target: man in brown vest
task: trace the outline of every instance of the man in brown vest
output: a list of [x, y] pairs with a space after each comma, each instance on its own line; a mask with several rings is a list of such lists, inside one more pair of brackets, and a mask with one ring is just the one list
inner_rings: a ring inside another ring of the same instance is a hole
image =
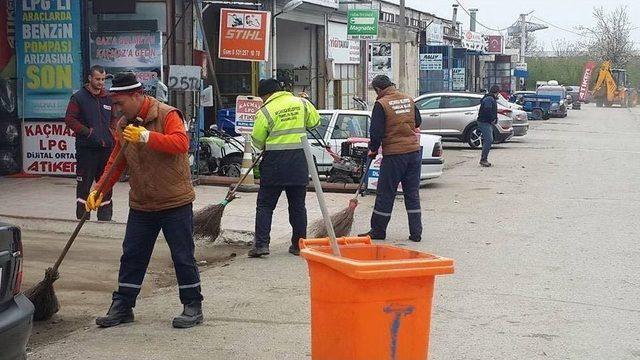
[[[117, 133], [114, 150], [111, 155], [104, 173], [116, 165], [111, 178], [101, 177], [96, 188], [105, 183], [107, 189], [111, 189], [127, 166], [129, 171], [129, 181], [131, 188], [129, 195], [130, 208], [124, 241], [119, 273], [118, 290], [113, 293], [113, 302], [106, 316], [97, 318], [95, 323], [101, 327], [109, 327], [134, 321], [133, 309], [158, 235], [161, 229], [170, 249], [178, 284], [180, 299], [184, 307], [182, 314], [173, 319], [173, 326], [179, 328], [195, 326], [203, 321], [201, 305], [202, 299], [199, 273], [194, 256], [192, 203], [196, 197], [192, 186], [188, 157], [189, 139], [183, 123], [183, 117], [180, 111], [149, 96], [144, 95], [142, 86], [133, 73], [120, 73], [114, 78], [111, 90], [115, 110], [123, 114], [116, 127]], [[87, 198], [86, 205], [88, 211], [98, 209], [104, 195], [93, 190]], [[123, 161], [113, 164], [124, 140], [129, 143], [125, 151]]]
[[410, 241], [421, 242], [422, 228], [419, 192], [422, 155], [419, 139], [419, 131], [415, 131], [421, 125], [421, 117], [411, 97], [398, 91], [388, 77], [384, 75], [378, 75], [373, 79], [371, 84], [378, 96], [372, 112], [370, 131], [369, 155], [373, 160], [376, 156], [381, 145], [383, 156], [377, 188], [377, 195], [369, 232], [360, 235], [368, 235], [375, 239], [384, 240], [386, 236], [386, 230], [389, 223], [398, 186], [401, 182], [409, 223]]

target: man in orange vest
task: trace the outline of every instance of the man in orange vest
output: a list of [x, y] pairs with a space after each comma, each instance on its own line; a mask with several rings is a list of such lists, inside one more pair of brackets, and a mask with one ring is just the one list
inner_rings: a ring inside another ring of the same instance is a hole
[[[173, 319], [173, 326], [177, 328], [191, 327], [201, 323], [203, 319], [201, 304], [202, 299], [199, 271], [194, 256], [193, 223], [192, 203], [195, 198], [188, 159], [189, 139], [183, 123], [183, 116], [180, 111], [149, 96], [144, 95], [142, 86], [131, 72], [117, 74], [110, 89], [115, 109], [123, 115], [116, 126], [115, 146], [105, 169], [105, 174], [115, 165], [115, 170], [110, 178], [101, 177], [96, 188], [105, 183], [107, 189], [111, 189], [127, 166], [129, 171], [129, 200], [130, 208], [123, 245], [123, 254], [121, 258], [117, 289], [112, 296], [113, 302], [106, 316], [96, 318], [96, 324], [101, 327], [109, 327], [133, 321], [134, 317], [132, 309], [135, 305], [158, 234], [162, 231], [170, 250], [176, 274], [180, 299], [184, 307], [182, 313]], [[87, 212], [99, 208], [104, 195], [93, 189], [86, 201]], [[122, 162], [114, 164], [115, 159], [125, 141], [129, 142]]]
[[377, 188], [377, 194], [369, 232], [361, 235], [380, 240], [386, 239], [386, 230], [389, 223], [398, 186], [401, 182], [409, 223], [409, 240], [416, 242], [421, 241], [422, 229], [420, 200], [419, 196], [420, 178], [422, 159], [421, 147], [416, 133], [421, 123], [421, 117], [411, 97], [398, 91], [395, 86], [386, 75], [378, 75], [372, 81], [371, 85], [377, 94], [377, 99], [372, 112], [370, 131], [369, 156], [374, 160], [381, 145], [383, 156]]

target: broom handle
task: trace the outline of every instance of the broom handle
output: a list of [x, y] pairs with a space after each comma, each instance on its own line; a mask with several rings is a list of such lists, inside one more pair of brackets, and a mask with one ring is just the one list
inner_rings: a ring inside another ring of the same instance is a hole
[[[91, 211], [85, 211], [83, 215], [76, 227], [73, 233], [67, 242], [66, 245], [53, 267], [53, 272], [56, 273], [58, 269], [66, 255], [76, 238], [79, 232], [86, 221], [89, 217]], [[104, 192], [106, 185], [106, 179], [111, 178], [115, 169], [122, 159], [124, 155], [125, 150], [129, 143], [125, 141], [121, 147], [111, 167], [103, 177], [105, 179], [102, 183], [97, 189], [98, 195]]]
[[368, 172], [371, 165], [373, 161], [374, 160], [368, 157], [367, 156], [368, 161], [367, 159], [366, 167], [364, 171], [358, 187], [354, 195], [354, 200], [357, 200], [357, 198], [367, 178]]
[[265, 151], [261, 151], [263, 152], [259, 153], [255, 160], [252, 162], [251, 167], [240, 179], [234, 186], [234, 188], [227, 194], [226, 199], [230, 199], [229, 198], [234, 196], [238, 188], [244, 181], [248, 175], [256, 165], [257, 163], [263, 155]]
[[319, 178], [313, 159], [309, 142], [306, 136], [302, 136], [301, 140], [307, 163], [307, 166], [313, 182], [318, 201], [328, 233], [333, 255], [340, 257], [341, 253], [337, 242], [334, 228], [330, 216], [328, 212]]

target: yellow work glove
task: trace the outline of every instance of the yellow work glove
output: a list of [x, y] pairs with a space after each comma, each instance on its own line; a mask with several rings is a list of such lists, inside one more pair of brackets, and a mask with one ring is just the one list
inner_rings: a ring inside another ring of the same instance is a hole
[[141, 126], [135, 126], [131, 124], [124, 129], [123, 134], [124, 139], [129, 142], [134, 143], [147, 143], [149, 135], [149, 131], [145, 128]]
[[86, 211], [90, 212], [90, 211], [98, 209], [101, 203], [103, 198], [103, 194], [98, 192], [97, 190], [93, 190], [88, 196], [86, 201], [85, 206]]

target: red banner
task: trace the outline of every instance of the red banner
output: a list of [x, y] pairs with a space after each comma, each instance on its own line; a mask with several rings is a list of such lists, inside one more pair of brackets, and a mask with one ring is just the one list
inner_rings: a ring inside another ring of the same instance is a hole
[[222, 59], [252, 61], [267, 61], [270, 32], [270, 22], [271, 16], [269, 11], [258, 11], [239, 9], [229, 9], [223, 8], [220, 12], [220, 25], [219, 48], [218, 57]]
[[596, 65], [595, 61], [590, 60], [585, 63], [584, 71], [580, 88], [579, 97], [579, 101], [585, 102], [587, 99], [591, 77], [594, 69]]
[[496, 54], [502, 54], [503, 50], [503, 42], [504, 38], [501, 36], [492, 35], [484, 36], [487, 43], [487, 53]]

